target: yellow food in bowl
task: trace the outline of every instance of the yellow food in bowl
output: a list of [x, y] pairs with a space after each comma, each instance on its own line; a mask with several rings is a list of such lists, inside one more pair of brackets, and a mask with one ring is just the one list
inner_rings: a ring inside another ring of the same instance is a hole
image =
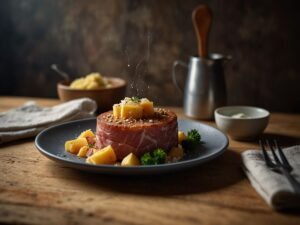
[[74, 89], [85, 90], [93, 90], [97, 89], [106, 88], [110, 86], [111, 85], [106, 78], [105, 78], [99, 73], [91, 73], [84, 77], [76, 79], [70, 84], [70, 88]]

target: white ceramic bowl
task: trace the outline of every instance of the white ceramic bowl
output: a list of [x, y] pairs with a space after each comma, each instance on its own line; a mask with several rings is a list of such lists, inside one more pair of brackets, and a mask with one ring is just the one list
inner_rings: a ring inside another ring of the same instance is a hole
[[215, 117], [215, 121], [219, 129], [228, 134], [232, 139], [239, 140], [253, 140], [258, 136], [263, 133], [264, 129], [267, 127], [269, 119], [270, 113], [266, 110], [261, 108], [248, 106], [228, 106], [226, 107], [217, 108], [214, 113]]

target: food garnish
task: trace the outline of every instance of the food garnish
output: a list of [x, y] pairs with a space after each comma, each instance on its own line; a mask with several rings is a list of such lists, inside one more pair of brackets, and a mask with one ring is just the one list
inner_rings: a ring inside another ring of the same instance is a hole
[[127, 97], [118, 104], [114, 104], [113, 107], [113, 114], [114, 118], [127, 119], [138, 119], [153, 116], [154, 112], [153, 102], [148, 100], [147, 98], [143, 98], [139, 99], [138, 97]]
[[131, 97], [131, 99], [133, 102], [138, 103], [140, 102], [140, 98], [136, 96], [132, 96], [134, 97]]
[[165, 163], [167, 154], [166, 154], [165, 150], [161, 149], [162, 148], [157, 148], [152, 152], [148, 152], [144, 154], [141, 158], [141, 164], [144, 165], [154, 165], [161, 164]]
[[193, 129], [187, 133], [187, 136], [185, 140], [182, 140], [181, 144], [183, 148], [187, 151], [193, 151], [201, 142], [201, 136], [198, 131], [199, 130]]
[[[178, 136], [179, 142], [178, 146], [174, 146], [168, 153], [162, 148], [158, 148], [150, 152], [144, 154], [139, 158], [133, 153], [128, 154], [119, 164], [122, 166], [154, 165], [179, 161], [186, 154], [192, 151], [194, 151], [196, 146], [201, 143], [201, 137], [199, 133], [196, 129], [192, 129], [186, 134], [182, 131], [178, 131]], [[81, 133], [76, 139], [67, 141], [65, 143], [65, 149], [69, 152], [75, 154], [80, 157], [87, 157], [86, 162], [93, 164], [116, 164], [117, 160], [116, 155], [112, 146], [108, 146], [102, 149], [94, 148], [94, 145], [88, 143], [88, 139], [95, 137], [94, 133], [90, 130], [86, 130]], [[180, 138], [185, 137], [185, 138], [181, 143]]]

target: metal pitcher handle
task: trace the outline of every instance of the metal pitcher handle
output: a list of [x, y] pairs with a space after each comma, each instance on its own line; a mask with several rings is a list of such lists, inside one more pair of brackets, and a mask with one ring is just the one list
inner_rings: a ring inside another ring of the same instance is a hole
[[180, 60], [175, 60], [177, 61], [174, 61], [173, 65], [172, 74], [172, 78], [173, 82], [178, 89], [179, 89], [182, 93], [184, 89], [183, 88], [183, 87], [178, 84], [176, 76], [176, 67], [179, 65], [184, 67], [186, 68], [189, 66], [186, 63]]

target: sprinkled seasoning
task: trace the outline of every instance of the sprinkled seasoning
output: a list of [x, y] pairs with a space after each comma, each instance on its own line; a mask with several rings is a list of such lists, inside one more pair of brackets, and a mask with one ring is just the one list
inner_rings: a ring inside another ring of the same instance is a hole
[[134, 126], [137, 124], [151, 124], [167, 119], [168, 115], [168, 111], [164, 109], [160, 108], [154, 108], [154, 112], [153, 116], [149, 117], [141, 118], [140, 119], [130, 118], [123, 119], [121, 118], [115, 118], [113, 114], [111, 113], [109, 113], [103, 117], [103, 120], [109, 123], [112, 123], [119, 126]]

